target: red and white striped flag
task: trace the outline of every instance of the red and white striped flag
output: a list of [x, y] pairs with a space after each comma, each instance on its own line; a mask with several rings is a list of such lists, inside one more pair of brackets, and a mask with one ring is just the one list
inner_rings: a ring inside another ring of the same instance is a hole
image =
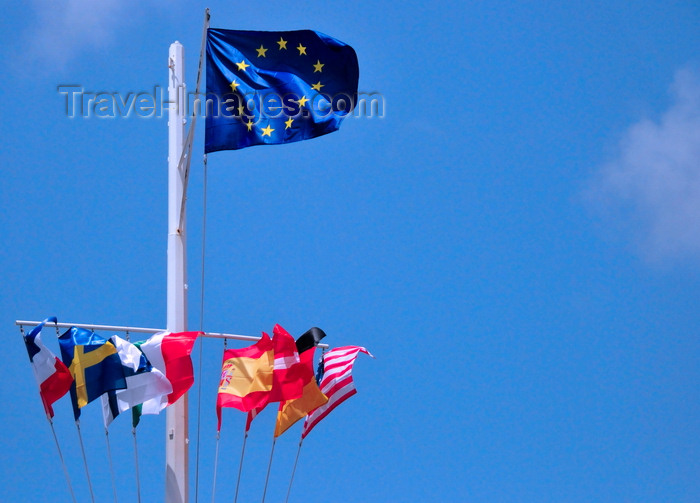
[[329, 350], [323, 357], [323, 375], [320, 382], [320, 388], [323, 394], [328, 397], [328, 403], [314, 410], [307, 416], [303, 426], [302, 439], [306, 437], [319, 421], [325, 418], [330, 412], [344, 401], [356, 393], [356, 391], [352, 377], [352, 369], [357, 356], [361, 352], [373, 357], [364, 347], [354, 346], [347, 346]]

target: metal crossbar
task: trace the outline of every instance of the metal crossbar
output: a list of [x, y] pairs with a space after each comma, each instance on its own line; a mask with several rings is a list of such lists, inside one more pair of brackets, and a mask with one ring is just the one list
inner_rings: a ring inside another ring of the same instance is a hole
[[[138, 333], [148, 333], [153, 334], [166, 331], [163, 329], [109, 325], [84, 324], [74, 323], [62, 323], [46, 322], [47, 327], [53, 326], [57, 328], [69, 328], [73, 327], [99, 331], [133, 332]], [[199, 336], [207, 338], [224, 339], [228, 339], [257, 342], [261, 337], [235, 334], [206, 332], [201, 332]], [[16, 320], [15, 324], [19, 326], [36, 326], [43, 322], [38, 321]], [[320, 348], [329, 348], [327, 344], [320, 343], [316, 346]]]

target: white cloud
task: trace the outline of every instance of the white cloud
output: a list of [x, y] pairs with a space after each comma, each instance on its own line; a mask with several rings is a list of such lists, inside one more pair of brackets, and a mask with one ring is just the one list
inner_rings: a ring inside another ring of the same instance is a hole
[[696, 70], [686, 69], [678, 71], [671, 87], [672, 103], [657, 121], [644, 119], [628, 128], [621, 141], [616, 159], [603, 167], [595, 184], [594, 192], [611, 216], [617, 218], [632, 235], [646, 257], [653, 260], [673, 258], [700, 258], [700, 75]]
[[83, 51], [102, 48], [113, 42], [116, 29], [125, 23], [130, 3], [122, 0], [33, 0], [33, 7], [36, 17], [35, 21], [28, 29], [28, 36], [31, 43], [31, 54], [37, 59], [60, 66]]

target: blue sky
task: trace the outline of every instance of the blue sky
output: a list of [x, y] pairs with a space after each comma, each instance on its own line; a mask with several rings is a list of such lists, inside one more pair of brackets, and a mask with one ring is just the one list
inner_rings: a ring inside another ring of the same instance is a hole
[[[0, 466], [6, 501], [71, 501], [15, 320], [57, 316], [59, 321], [158, 327], [165, 326], [167, 126], [164, 118], [67, 118], [59, 85], [77, 85], [88, 91], [128, 94], [167, 85], [167, 46], [177, 39], [186, 47], [188, 87], [194, 89], [204, 7], [211, 7], [213, 27], [258, 30], [317, 29], [354, 46], [360, 63], [360, 91], [382, 93], [384, 117], [347, 119], [338, 133], [295, 144], [214, 153], [209, 156], [203, 320], [200, 316], [203, 192], [203, 124], [199, 122], [188, 204], [189, 328], [255, 335], [279, 323], [297, 336], [313, 325], [325, 329], [329, 345], [365, 345], [377, 358], [360, 357], [354, 371], [359, 394], [336, 410], [305, 441], [290, 501], [391, 502], [695, 502], [700, 500], [699, 310], [700, 266], [700, 9], [696, 2], [403, 2], [210, 3], [35, 1], [5, 6], [0, 33], [2, 112], [0, 155], [3, 247], [0, 315], [6, 336], [6, 378], [2, 390]], [[197, 500], [212, 500], [215, 422], [214, 405], [222, 342], [206, 341], [202, 346], [202, 376], [191, 392], [192, 498], [199, 465]], [[163, 501], [164, 417], [146, 417], [138, 430], [143, 501]], [[254, 424], [244, 464], [241, 502], [261, 498], [275, 415], [268, 410]], [[82, 425], [97, 501], [108, 501], [112, 492], [99, 406], [84, 410]], [[216, 500], [231, 501], [245, 416], [226, 410], [220, 450]], [[128, 419], [117, 418], [109, 432], [120, 500], [135, 500], [133, 445]], [[56, 430], [79, 501], [89, 500], [68, 398], [57, 404]], [[298, 427], [278, 440], [267, 501], [283, 501], [299, 435]], [[44, 330], [47, 346], [58, 352], [53, 330]], [[201, 382], [201, 421], [195, 419]]]

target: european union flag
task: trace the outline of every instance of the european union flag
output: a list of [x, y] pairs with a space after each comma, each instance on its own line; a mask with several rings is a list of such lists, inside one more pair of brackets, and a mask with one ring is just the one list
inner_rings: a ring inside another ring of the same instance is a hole
[[359, 75], [357, 57], [352, 47], [324, 34], [310, 30], [271, 32], [209, 29], [207, 34], [206, 111], [205, 153], [244, 148], [252, 145], [289, 143], [317, 137], [337, 130], [343, 118], [349, 114], [355, 105]]
[[121, 360], [114, 345], [109, 341], [90, 331], [80, 328], [72, 327], [58, 338], [63, 361], [73, 376], [74, 381], [70, 391], [73, 405], [75, 420], [80, 417], [80, 409], [106, 392], [127, 387]]

